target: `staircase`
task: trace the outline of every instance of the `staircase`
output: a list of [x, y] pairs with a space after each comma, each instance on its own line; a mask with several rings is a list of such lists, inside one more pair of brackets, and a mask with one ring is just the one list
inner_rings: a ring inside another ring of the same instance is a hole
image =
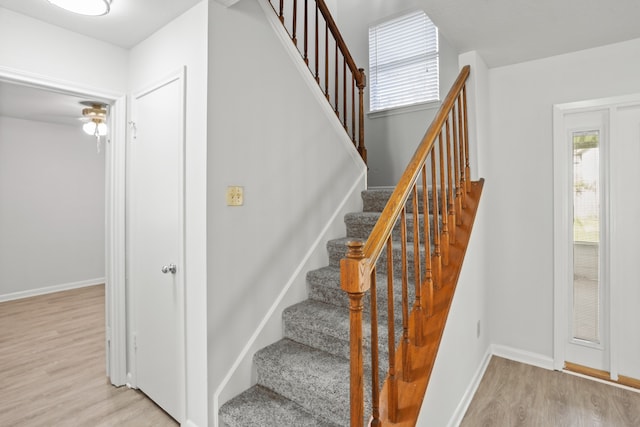
[[[347, 234], [346, 238], [328, 241], [329, 265], [323, 268], [308, 272], [307, 279], [309, 299], [285, 309], [283, 313], [284, 335], [283, 339], [257, 352], [254, 356], [254, 363], [257, 374], [257, 384], [220, 407], [220, 420], [229, 427], [274, 425], [279, 426], [348, 426], [350, 413], [349, 398], [349, 338], [349, 303], [347, 294], [340, 288], [340, 262], [347, 250], [346, 241], [357, 239], [366, 240], [394, 189], [376, 189], [363, 192], [363, 212], [346, 214], [345, 219]], [[379, 292], [378, 303], [380, 313], [386, 312], [386, 260], [380, 259], [378, 274]], [[368, 319], [364, 326], [364, 361], [370, 372], [370, 329]], [[388, 356], [388, 344], [383, 333], [380, 337], [379, 348], [380, 366], [386, 369]], [[394, 303], [397, 312], [401, 312], [401, 286], [399, 282], [394, 288]], [[400, 277], [401, 262], [394, 262], [395, 277]], [[402, 333], [402, 324], [398, 323], [395, 328], [398, 341]], [[365, 408], [370, 409], [370, 393], [366, 393]], [[365, 313], [369, 314], [369, 300], [365, 299]], [[378, 322], [386, 328], [386, 319], [381, 317]], [[413, 265], [413, 255], [408, 253], [409, 265]], [[380, 378], [386, 377], [386, 370], [380, 369]], [[406, 221], [411, 224], [414, 216], [409, 214]], [[418, 214], [421, 226], [424, 222], [423, 215]], [[400, 239], [399, 229], [394, 234], [394, 238]]]

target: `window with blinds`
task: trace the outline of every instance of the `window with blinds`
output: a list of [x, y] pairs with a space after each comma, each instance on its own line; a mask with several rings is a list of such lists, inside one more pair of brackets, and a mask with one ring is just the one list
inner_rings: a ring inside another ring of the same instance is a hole
[[369, 27], [369, 65], [370, 111], [373, 112], [439, 100], [439, 78], [438, 33], [437, 28], [423, 11], [418, 11]]

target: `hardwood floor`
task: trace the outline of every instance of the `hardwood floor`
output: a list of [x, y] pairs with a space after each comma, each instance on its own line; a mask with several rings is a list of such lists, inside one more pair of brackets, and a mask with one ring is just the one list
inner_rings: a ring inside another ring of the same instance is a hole
[[30, 427], [47, 426], [176, 426], [179, 425], [141, 392], [124, 387], [116, 388], [110, 385], [105, 373], [104, 314], [104, 286], [94, 286], [13, 301], [0, 303], [0, 426]]
[[513, 427], [517, 426], [538, 427], [640, 427], [640, 393], [560, 372], [547, 370], [493, 356], [486, 372], [460, 426], [465, 427]]

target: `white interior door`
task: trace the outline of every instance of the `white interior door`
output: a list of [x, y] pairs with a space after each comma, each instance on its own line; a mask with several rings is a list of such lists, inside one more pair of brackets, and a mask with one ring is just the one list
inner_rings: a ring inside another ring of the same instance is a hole
[[128, 157], [129, 186], [128, 201], [128, 282], [131, 300], [131, 333], [132, 383], [178, 421], [184, 421], [185, 407], [184, 281], [184, 227], [183, 223], [184, 199], [183, 181], [184, 135], [184, 78], [182, 72], [135, 96], [132, 100], [132, 118]]
[[[640, 263], [637, 255], [640, 238], [640, 192], [636, 189], [640, 178], [640, 95], [583, 102], [556, 106], [554, 110], [554, 247], [555, 317], [554, 361], [556, 369], [562, 369], [567, 362], [602, 371], [613, 380], [640, 388], [640, 334], [636, 331], [640, 321]], [[599, 206], [590, 206], [595, 201]]]

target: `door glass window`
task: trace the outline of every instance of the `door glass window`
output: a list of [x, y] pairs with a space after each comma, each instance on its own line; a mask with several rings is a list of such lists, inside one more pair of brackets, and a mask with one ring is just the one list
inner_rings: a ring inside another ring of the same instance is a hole
[[573, 265], [574, 263], [572, 330], [573, 338], [596, 343], [600, 342], [599, 318], [600, 314], [600, 192], [600, 173], [599, 152], [600, 140], [599, 131], [572, 132], [573, 147]]

